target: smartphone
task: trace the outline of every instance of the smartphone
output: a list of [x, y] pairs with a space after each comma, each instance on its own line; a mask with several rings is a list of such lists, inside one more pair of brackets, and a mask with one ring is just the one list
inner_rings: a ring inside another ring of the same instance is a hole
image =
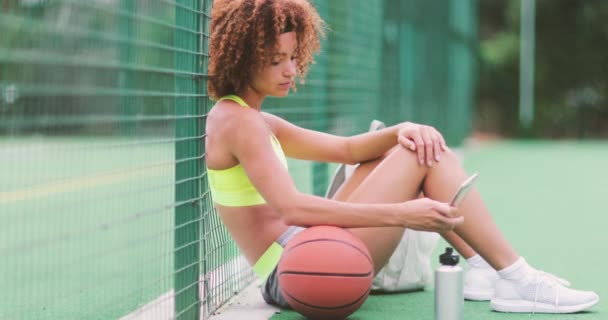
[[478, 175], [479, 174], [475, 173], [462, 183], [456, 192], [449, 204], [454, 207], [458, 206], [460, 202], [461, 202], [472, 187], [478, 176]]

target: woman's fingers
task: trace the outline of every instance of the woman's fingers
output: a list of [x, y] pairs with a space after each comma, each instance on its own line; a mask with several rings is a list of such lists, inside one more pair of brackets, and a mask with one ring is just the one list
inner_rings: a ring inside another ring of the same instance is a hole
[[434, 209], [438, 214], [437, 218], [440, 225], [438, 227], [442, 230], [438, 230], [439, 232], [444, 231], [450, 231], [464, 222], [464, 216], [458, 216], [458, 209], [449, 205], [448, 203], [440, 202], [434, 202]]
[[398, 141], [401, 146], [412, 151], [416, 151], [416, 147], [415, 143], [411, 140], [405, 137], [400, 135], [398, 138]]
[[418, 160], [421, 165], [428, 165], [430, 168], [434, 162], [440, 161], [441, 153], [447, 150], [447, 146], [444, 138], [436, 129], [430, 126], [420, 125], [416, 125], [405, 130], [401, 131], [398, 138], [398, 142], [404, 147], [417, 153]]
[[440, 153], [442, 152], [441, 147], [441, 145], [439, 141], [435, 141], [433, 145], [434, 153], [434, 157], [435, 161], [439, 162], [440, 160]]
[[448, 218], [448, 226], [450, 231], [455, 230], [453, 229], [464, 223], [464, 218], [463, 216], [459, 216], [461, 217]]
[[464, 222], [464, 217], [461, 216], [457, 217], [447, 217], [443, 215], [438, 215], [435, 222], [433, 228], [434, 229], [430, 231], [433, 231], [441, 233], [442, 232], [451, 231], [458, 226]]
[[411, 138], [414, 142], [416, 146], [416, 150], [418, 158], [420, 165], [424, 165], [425, 161], [425, 144], [420, 132], [421, 131], [416, 131], [411, 134], [410, 140]]
[[429, 198], [421, 198], [419, 199], [411, 200], [404, 203], [405, 212], [409, 213], [404, 216], [407, 217], [407, 221], [403, 226], [416, 230], [420, 230], [436, 232], [443, 232], [452, 230], [464, 222], [464, 217], [458, 216], [458, 209], [449, 205], [448, 203], [436, 201]]
[[424, 144], [424, 149], [425, 153], [424, 157], [426, 164], [430, 167], [431, 167], [434, 160], [433, 157], [434, 152], [433, 147], [433, 141], [430, 130], [426, 127], [422, 127], [421, 133]]
[[447, 149], [447, 145], [444, 138], [440, 132], [436, 129], [434, 127], [430, 127], [435, 141], [436, 142], [438, 143], [441, 150], [442, 151], [446, 151]]
[[436, 132], [439, 137], [439, 141], [442, 151], [446, 151], [447, 149], [447, 144], [444, 138], [441, 134], [440, 132], [435, 129]]
[[445, 149], [445, 141], [441, 134], [434, 128], [429, 126], [420, 126], [420, 134], [422, 138], [424, 145], [424, 153], [423, 158], [425, 163], [430, 167], [432, 166], [433, 162], [437, 162], [440, 161], [440, 155]]
[[434, 157], [437, 162], [441, 161], [440, 160], [440, 156], [441, 152], [445, 151], [445, 149], [443, 149], [443, 145], [445, 142], [442, 136], [438, 131], [433, 128], [434, 138], [433, 140], [434, 144], [433, 146], [434, 150]]

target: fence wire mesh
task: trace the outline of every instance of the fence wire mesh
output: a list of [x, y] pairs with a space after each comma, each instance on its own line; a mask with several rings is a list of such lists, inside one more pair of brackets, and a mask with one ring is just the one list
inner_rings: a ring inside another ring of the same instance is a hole
[[[141, 1], [121, 0], [7, 0], [0, 3], [0, 220], [0, 319], [204, 319], [255, 278], [218, 218], [206, 185], [204, 132], [206, 115], [213, 104], [206, 95], [207, 48], [212, 0]], [[475, 79], [476, 32], [474, 0], [437, 2], [384, 0], [318, 0], [313, 2], [331, 29], [305, 85], [287, 99], [267, 99], [267, 110], [301, 126], [342, 135], [364, 132], [372, 119], [380, 119], [390, 125], [404, 120], [430, 123], [442, 131], [451, 143], [458, 143], [468, 134]], [[332, 165], [290, 160], [290, 170], [300, 190], [324, 195]]]

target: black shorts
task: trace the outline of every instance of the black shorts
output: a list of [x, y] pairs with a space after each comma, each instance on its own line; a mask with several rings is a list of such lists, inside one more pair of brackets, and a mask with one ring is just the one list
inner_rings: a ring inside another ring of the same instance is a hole
[[[279, 284], [279, 279], [277, 273], [277, 267], [275, 267], [268, 277], [263, 283], [261, 287], [261, 293], [266, 303], [277, 306], [283, 309], [290, 309], [289, 305], [280, 291]], [[285, 247], [288, 241], [294, 236], [305, 229], [301, 227], [291, 226], [275, 241], [283, 247]]]
[[279, 307], [283, 309], [290, 309], [290, 307], [286, 300], [280, 291], [278, 280], [277, 271], [276, 266], [275, 268], [263, 284], [262, 283], [261, 292], [262, 296], [266, 303]]

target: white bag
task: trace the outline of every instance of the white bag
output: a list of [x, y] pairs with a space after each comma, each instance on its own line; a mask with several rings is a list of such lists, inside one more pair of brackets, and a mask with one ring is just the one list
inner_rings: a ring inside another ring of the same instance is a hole
[[400, 242], [387, 263], [380, 271], [373, 280], [372, 287], [372, 291], [377, 292], [399, 292], [420, 290], [431, 284], [433, 280], [433, 273], [431, 265], [431, 256], [439, 240], [439, 233], [419, 231], [406, 229]]

